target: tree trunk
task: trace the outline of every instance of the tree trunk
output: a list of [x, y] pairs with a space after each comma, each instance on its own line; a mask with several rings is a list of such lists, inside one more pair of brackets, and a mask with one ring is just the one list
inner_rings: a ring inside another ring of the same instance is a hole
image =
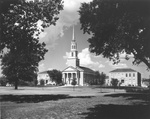
[[16, 79], [15, 84], [15, 90], [19, 89], [18, 88], [18, 79]]
[[102, 94], [102, 86], [100, 86], [100, 90]]

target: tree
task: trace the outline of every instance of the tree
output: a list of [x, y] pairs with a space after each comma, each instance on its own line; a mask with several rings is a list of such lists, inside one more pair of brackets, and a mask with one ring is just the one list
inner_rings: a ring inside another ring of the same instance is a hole
[[94, 78], [96, 86], [98, 83], [99, 85], [100, 75], [99, 71], [95, 71], [95, 80]]
[[42, 90], [43, 88], [45, 84], [45, 83], [44, 79], [41, 79], [40, 82], [40, 86], [42, 86]]
[[[45, 28], [51, 25], [55, 25], [56, 20], [58, 20], [58, 15], [60, 10], [62, 10], [62, 1], [60, 0], [50, 0], [47, 2], [44, 0], [44, 2], [26, 2], [26, 0], [1, 0], [1, 17], [0, 15], [1, 21], [1, 25], [0, 30], [2, 34], [0, 40], [0, 53], [3, 53], [2, 60], [2, 73], [6, 76], [9, 81], [9, 82], [13, 82], [15, 85], [15, 89], [17, 89], [19, 80], [23, 80], [32, 81], [37, 75], [38, 67], [38, 63], [42, 60], [44, 59], [44, 54], [48, 51], [45, 47], [45, 43], [40, 43], [39, 40], [39, 35], [44, 29]], [[39, 28], [37, 24], [40, 22], [41, 23], [41, 27]]]
[[73, 91], [75, 88], [76, 83], [77, 84], [76, 78], [73, 78], [72, 83], [71, 81], [71, 85], [73, 85]]
[[82, 7], [81, 5], [79, 12], [80, 16], [81, 29], [86, 33], [90, 34], [91, 38], [87, 39], [90, 44], [89, 49], [92, 53], [96, 53], [96, 55], [100, 55], [101, 54], [105, 57], [110, 59], [114, 61], [114, 63], [119, 63], [120, 53], [126, 53], [126, 57], [124, 58], [128, 59], [131, 54], [135, 57], [134, 58], [133, 64], [139, 64], [142, 62], [146, 64], [149, 70], [150, 68], [150, 54], [149, 50], [150, 42], [149, 37], [150, 39], [150, 1], [148, 0], [93, 0], [92, 2], [88, 3], [82, 3]]
[[45, 83], [44, 79], [41, 79], [40, 81], [40, 85], [43, 86], [45, 85]]
[[8, 81], [5, 76], [1, 76], [0, 79], [0, 85], [2, 86], [6, 86], [6, 85]]
[[142, 82], [144, 84], [150, 89], [150, 79], [143, 79]]
[[62, 72], [58, 70], [54, 69], [55, 70], [48, 71], [48, 73], [50, 77], [52, 80], [53, 81], [55, 81], [57, 85], [58, 84], [62, 83]]
[[97, 80], [97, 84], [100, 85], [101, 89], [101, 93], [102, 91], [102, 85], [105, 84], [106, 74], [102, 73], [104, 72], [100, 73], [98, 72], [100, 71], [96, 71], [95, 73], [95, 77]]
[[115, 91], [116, 86], [117, 87], [119, 81], [117, 80], [119, 79], [113, 78], [111, 79], [111, 83], [114, 88], [114, 93]]
[[102, 85], [104, 85], [105, 84], [106, 74], [105, 75], [102, 71], [102, 73], [100, 73], [99, 84], [101, 87], [101, 93], [102, 91]]
[[36, 79], [33, 80], [34, 86], [37, 86], [38, 82], [38, 80]]

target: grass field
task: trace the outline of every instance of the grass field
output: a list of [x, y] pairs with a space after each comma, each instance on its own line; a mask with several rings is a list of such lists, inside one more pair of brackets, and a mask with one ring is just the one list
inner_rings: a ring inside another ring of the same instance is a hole
[[123, 90], [116, 90], [115, 93], [113, 89], [102, 89], [102, 92], [99, 88], [85, 87], [77, 87], [74, 92], [72, 87], [44, 87], [46, 88], [38, 87], [19, 87], [19, 90], [16, 90], [12, 87], [0, 87], [1, 103], [0, 102], [1, 114], [1, 118], [4, 119], [150, 119], [150, 94], [134, 93], [127, 93]]

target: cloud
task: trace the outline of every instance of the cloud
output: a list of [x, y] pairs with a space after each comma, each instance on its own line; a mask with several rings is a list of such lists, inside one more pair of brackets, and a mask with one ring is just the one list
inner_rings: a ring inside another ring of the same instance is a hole
[[45, 65], [46, 64], [43, 63], [39, 64], [39, 68], [38, 66], [39, 72], [46, 70], [45, 69]]
[[38, 69], [39, 69], [39, 73], [40, 72], [48, 70], [53, 70], [53, 68], [49, 68], [47, 69], [44, 63], [40, 63]]
[[70, 56], [70, 52], [66, 52], [66, 55], [62, 57], [65, 59], [66, 59]]
[[53, 70], [53, 68], [48, 68], [48, 70]]
[[[126, 54], [126, 52], [123, 52], [119, 54], [120, 62], [121, 63], [126, 62], [124, 61], [128, 61], [125, 59], [127, 55], [129, 59], [130, 58], [133, 58], [135, 56], [132, 54]], [[107, 63], [111, 62], [109, 59], [104, 62]]]
[[134, 56], [133, 54], [128, 54], [125, 52], [119, 54], [120, 60], [122, 62], [124, 62], [126, 59], [126, 57], [131, 58], [135, 57]]
[[99, 68], [104, 68], [106, 66], [102, 64], [101, 65], [100, 63]]
[[85, 66], [92, 65], [99, 65], [99, 62], [96, 62], [92, 61], [91, 56], [92, 56], [89, 51], [88, 48], [86, 48], [82, 50], [78, 55], [78, 56], [80, 60], [80, 64]]
[[40, 36], [40, 40], [41, 42], [45, 42], [46, 43], [48, 48], [54, 48], [57, 44], [56, 45], [56, 40], [60, 39], [64, 34], [64, 31], [70, 27], [77, 24], [79, 20], [79, 15], [78, 11], [80, 6], [81, 6], [81, 3], [85, 2], [89, 2], [93, 0], [64, 0], [64, 10], [61, 11], [59, 15], [59, 20], [57, 21], [55, 26], [51, 25], [50, 27], [45, 29], [44, 33], [41, 33]]
[[[88, 49], [89, 48], [84, 48], [86, 49], [82, 49], [82, 51], [78, 53], [78, 57], [80, 60], [80, 64], [81, 66], [85, 66], [91, 68], [92, 68], [92, 69], [97, 67], [98, 69], [98, 67], [101, 68], [106, 67], [102, 64], [101, 63], [100, 65], [101, 61], [95, 61], [93, 60], [99, 58], [97, 57], [93, 57], [93, 56]], [[65, 59], [66, 59], [70, 56], [70, 52], [66, 52], [66, 54], [62, 57]], [[66, 64], [67, 65], [68, 65], [67, 61]]]
[[133, 54], [128, 54], [125, 52], [121, 53], [120, 54], [120, 58], [125, 58], [127, 56], [131, 58], [135, 57], [134, 56]]
[[109, 67], [110, 66], [113, 68], [127, 68], [128, 67], [126, 63], [123, 63], [113, 64], [113, 61], [107, 62], [109, 63]]

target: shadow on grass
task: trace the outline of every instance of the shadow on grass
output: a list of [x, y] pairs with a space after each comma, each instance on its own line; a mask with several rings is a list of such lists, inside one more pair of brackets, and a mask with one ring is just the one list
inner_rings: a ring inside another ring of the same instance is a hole
[[150, 94], [134, 93], [119, 93], [115, 94], [106, 94], [105, 97], [109, 97], [114, 98], [123, 97], [128, 99], [126, 100], [142, 100], [146, 102], [138, 105], [121, 105], [107, 104], [109, 105], [102, 104], [96, 105], [96, 106], [92, 108], [88, 108], [88, 112], [84, 113], [81, 113], [81, 115], [85, 116], [85, 119], [150, 119]]
[[11, 101], [9, 102], [22, 103], [36, 103], [46, 101], [56, 101], [60, 99], [76, 98], [90, 98], [93, 96], [75, 96], [63, 95], [59, 94], [57, 95], [1, 95], [0, 97], [0, 101], [2, 102]]
[[108, 105], [97, 105], [93, 108], [89, 108], [88, 110], [89, 111], [85, 113], [81, 113], [81, 115], [85, 116], [85, 119], [150, 119], [150, 106], [148, 105], [114, 105], [110, 104]]
[[108, 92], [102, 92], [104, 91], [100, 92], [102, 91], [98, 92], [99, 93], [110, 93]]
[[104, 96], [111, 97], [123, 97], [128, 99], [129, 100], [142, 100], [149, 104], [150, 104], [150, 94], [146, 93], [120, 93], [116, 94], [109, 94]]

